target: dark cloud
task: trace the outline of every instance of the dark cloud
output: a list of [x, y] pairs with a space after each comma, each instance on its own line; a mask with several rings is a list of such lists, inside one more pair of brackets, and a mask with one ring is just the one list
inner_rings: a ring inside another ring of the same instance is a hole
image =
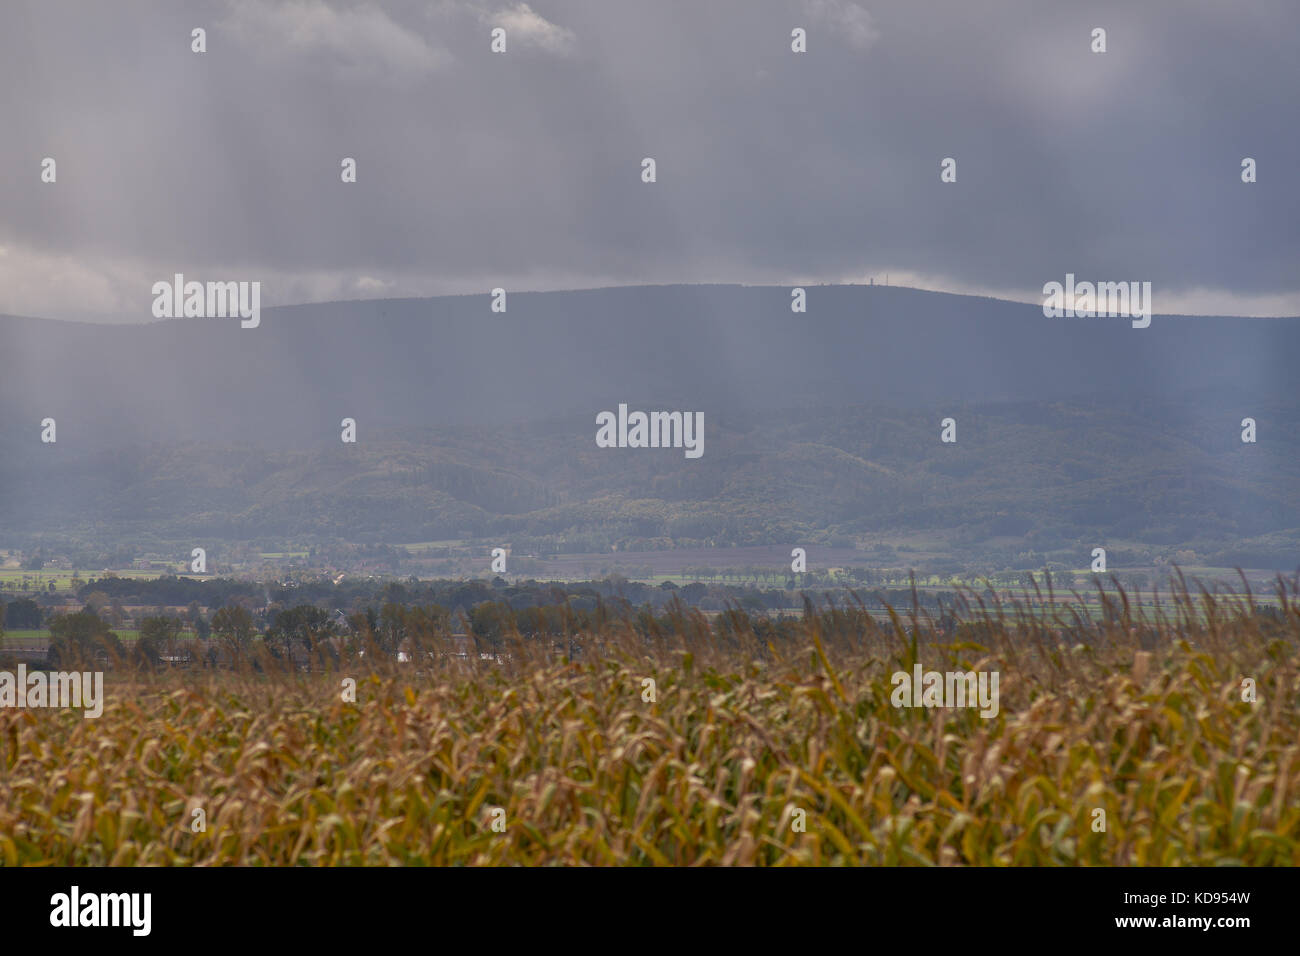
[[[147, 319], [151, 282], [179, 270], [200, 277], [264, 279], [266, 304], [328, 298], [671, 281], [846, 281], [886, 272], [935, 287], [1029, 295], [1069, 271], [1086, 278], [1151, 280], [1159, 311], [1300, 312], [1296, 99], [1300, 61], [1294, 54], [1300, 8], [1288, 0], [1216, 6], [1170, 2], [1088, 4], [720, 0], [386, 3], [300, 3], [22, 3], [5, 6], [0, 48], [0, 311], [52, 314], [116, 311]], [[489, 29], [506, 25], [510, 52], [489, 53]], [[38, 181], [41, 157], [57, 158], [58, 185]], [[339, 160], [358, 159], [359, 183], [339, 183]], [[790, 29], [808, 29], [808, 54], [790, 53]], [[1259, 183], [1239, 182], [1243, 156], [1259, 161]], [[957, 158], [958, 183], [939, 183], [939, 161]], [[190, 53], [190, 29], [207, 28], [208, 53]], [[641, 157], [657, 159], [659, 182], [640, 183]], [[1092, 28], [1107, 29], [1108, 53], [1089, 52]]]

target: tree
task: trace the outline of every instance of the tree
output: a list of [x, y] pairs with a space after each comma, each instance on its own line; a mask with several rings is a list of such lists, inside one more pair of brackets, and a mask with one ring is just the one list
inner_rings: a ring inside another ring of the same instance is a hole
[[100, 590], [96, 590], [87, 595], [84, 600], [87, 609], [93, 612], [97, 615], [101, 615], [105, 608], [109, 607], [111, 603], [111, 598], [104, 592]]
[[481, 652], [484, 646], [490, 648], [493, 653], [499, 652], [502, 641], [506, 633], [515, 630], [513, 613], [508, 604], [496, 602], [487, 602], [474, 607], [470, 613], [470, 631]]
[[30, 598], [10, 602], [6, 609], [5, 624], [10, 630], [29, 629], [39, 629], [42, 625], [42, 611], [40, 605]]
[[139, 636], [141, 640], [148, 639], [153, 641], [161, 647], [165, 647], [176, 640], [183, 628], [183, 623], [179, 618], [166, 616], [153, 616], [142, 619], [140, 623]]
[[84, 610], [78, 613], [55, 616], [50, 622], [50, 639], [48, 657], [52, 665], [74, 664], [90, 659], [96, 651], [103, 650], [120, 655], [122, 650], [121, 641], [109, 629], [107, 624], [92, 611]]
[[125, 623], [127, 616], [124, 607], [118, 599], [114, 598], [111, 603], [109, 609], [109, 620], [112, 625], [116, 627], [120, 627]]
[[187, 608], [189, 622], [193, 627], [196, 633], [200, 639], [206, 641], [210, 635], [211, 631], [210, 625], [202, 613], [200, 605], [197, 601], [192, 601]]
[[287, 653], [291, 652], [293, 645], [298, 642], [310, 649], [313, 645], [332, 636], [334, 632], [333, 624], [327, 612], [313, 605], [299, 605], [291, 609], [279, 612], [274, 618], [266, 635], [266, 640], [270, 645]]
[[383, 605], [378, 618], [378, 625], [374, 632], [380, 647], [384, 652], [390, 655], [395, 655], [407, 636], [406, 614], [403, 606], [392, 601]]
[[136, 642], [135, 650], [137, 659], [147, 664], [157, 664], [165, 651], [170, 656], [175, 656], [175, 642], [183, 627], [183, 622], [178, 618], [166, 616], [145, 617], [140, 623], [139, 637]]
[[246, 649], [250, 643], [254, 634], [254, 625], [252, 616], [247, 609], [239, 605], [231, 605], [219, 609], [214, 614], [211, 623], [211, 629], [222, 640], [236, 649]]

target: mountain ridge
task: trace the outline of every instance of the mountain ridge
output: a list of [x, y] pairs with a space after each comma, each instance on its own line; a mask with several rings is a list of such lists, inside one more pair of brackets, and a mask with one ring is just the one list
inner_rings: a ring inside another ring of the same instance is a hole
[[[792, 314], [786, 286], [628, 286], [568, 293], [511, 293], [506, 314], [491, 314], [488, 295], [356, 301], [266, 309], [259, 329], [241, 329], [237, 320], [189, 319], [125, 326], [0, 317], [0, 449], [0, 529], [11, 537], [58, 535], [101, 542], [299, 540], [415, 541], [499, 534], [556, 545], [584, 539], [592, 550], [690, 542], [769, 543], [816, 535], [861, 539], [876, 532], [941, 533], [951, 551], [974, 554], [1010, 530], [1032, 547], [1063, 548], [1118, 534], [1168, 547], [1189, 542], [1220, 549], [1278, 532], [1284, 559], [1300, 519], [1300, 414], [1292, 378], [1300, 356], [1300, 320], [1155, 316], [1149, 329], [1132, 329], [1126, 319], [1049, 319], [1035, 306], [886, 286], [807, 286], [808, 313]], [[628, 407], [704, 413], [705, 456], [692, 461], [679, 450], [596, 448], [597, 412]], [[1259, 443], [1241, 443], [1242, 420], [1258, 421]], [[940, 442], [940, 421], [956, 420], [956, 444]], [[357, 444], [340, 441], [344, 418], [356, 420]], [[39, 440], [46, 417], [57, 421], [57, 443]]]

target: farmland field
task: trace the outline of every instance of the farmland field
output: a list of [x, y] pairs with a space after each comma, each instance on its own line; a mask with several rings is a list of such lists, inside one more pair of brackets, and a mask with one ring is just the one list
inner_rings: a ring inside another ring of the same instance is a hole
[[[9, 646], [33, 646], [48, 643], [50, 632], [46, 629], [16, 629], [5, 631], [0, 637], [0, 647]], [[116, 628], [112, 631], [124, 642], [130, 642], [136, 640], [139, 635], [138, 629], [126, 629]]]
[[0, 587], [25, 590], [33, 588], [44, 592], [53, 581], [56, 591], [72, 591], [74, 578], [78, 579], [77, 587], [93, 579], [98, 578], [108, 573], [117, 577], [139, 579], [150, 579], [158, 577], [160, 572], [156, 570], [123, 569], [110, 571], [96, 570], [46, 569], [35, 571], [8, 568], [0, 570]]
[[[611, 619], [599, 633], [577, 636], [585, 651], [567, 660], [537, 641], [506, 634], [495, 661], [437, 653], [446, 635], [430, 637], [428, 663], [366, 667], [353, 655], [310, 675], [245, 670], [199, 673], [109, 671], [103, 717], [87, 720], [77, 711], [0, 709], [0, 860], [7, 864], [508, 864], [1295, 865], [1300, 862], [1300, 706], [1300, 611], [1292, 593], [1266, 611], [1194, 597], [1158, 626], [1127, 616], [1074, 629], [1011, 609], [1002, 617], [971, 618], [954, 633], [940, 633], [923, 618], [877, 621], [855, 610], [812, 613], [784, 632], [734, 612], [712, 619], [685, 609], [657, 622]], [[996, 714], [965, 707], [899, 706], [892, 677], [916, 667], [1000, 675]]]

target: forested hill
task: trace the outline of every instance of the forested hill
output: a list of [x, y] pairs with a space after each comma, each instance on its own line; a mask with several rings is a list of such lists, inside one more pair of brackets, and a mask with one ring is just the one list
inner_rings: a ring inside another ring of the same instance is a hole
[[947, 402], [1046, 401], [1082, 395], [1176, 399], [1191, 390], [1224, 385], [1268, 399], [1290, 400], [1300, 352], [1300, 320], [1155, 316], [1149, 329], [1134, 329], [1124, 318], [1048, 319], [1038, 306], [897, 288], [853, 286], [808, 287], [806, 314], [791, 313], [789, 289], [781, 287], [669, 286], [509, 295], [506, 314], [491, 313], [489, 295], [347, 302], [263, 310], [260, 328], [242, 329], [237, 319], [177, 319], [138, 325], [93, 325], [0, 316], [0, 399], [5, 443], [28, 444], [42, 418], [56, 418], [60, 443], [113, 446], [125, 441], [244, 441], [311, 446], [336, 438], [341, 418], [354, 417], [362, 428], [488, 424], [571, 418], [584, 432], [597, 411], [618, 406], [702, 410], [707, 415], [809, 405], [833, 406], [879, 403], [901, 408], [934, 408]]
[[[1148, 329], [1133, 329], [1126, 319], [1048, 319], [1034, 306], [884, 287], [809, 287], [807, 314], [791, 313], [789, 289], [705, 285], [510, 295], [506, 314], [491, 313], [488, 296], [357, 302], [267, 310], [258, 329], [241, 329], [238, 320], [191, 319], [132, 326], [103, 326], [1, 317], [0, 547], [47, 534], [113, 545], [159, 541], [414, 542], [491, 535], [553, 551], [783, 543], [808, 537], [929, 534], [951, 553], [1070, 550], [1104, 538], [1256, 557], [1253, 566], [1293, 567], [1300, 545], [1300, 409], [1294, 385], [1300, 358], [1300, 319], [1155, 317]], [[598, 449], [595, 415], [622, 403], [634, 408], [703, 412], [704, 455], [690, 460], [678, 449]], [[357, 443], [340, 441], [343, 418], [357, 421]], [[956, 421], [956, 443], [940, 442], [940, 420]], [[1241, 442], [1241, 421], [1257, 421], [1258, 442]], [[42, 443], [40, 422], [57, 421], [57, 443]]]
[[[162, 542], [261, 542], [266, 551], [333, 540], [384, 543], [483, 538], [511, 542], [520, 552], [578, 552], [834, 541], [929, 538], [935, 549], [976, 563], [981, 554], [1062, 551], [1086, 555], [1096, 542], [1141, 543], [1217, 555], [1222, 563], [1292, 570], [1300, 561], [1300, 418], [1295, 408], [1219, 393], [1189, 404], [1020, 403], [945, 407], [956, 422], [957, 443], [940, 442], [940, 413], [873, 406], [721, 414], [706, 421], [706, 452], [692, 461], [676, 449], [597, 449], [588, 419], [558, 419], [521, 425], [363, 431], [356, 446], [324, 441], [317, 449], [273, 449], [246, 443], [158, 443], [79, 453], [59, 442], [42, 461], [0, 463], [0, 523], [10, 544], [38, 534], [150, 549]], [[1254, 445], [1239, 441], [1242, 408], [1258, 417], [1261, 439]]]

